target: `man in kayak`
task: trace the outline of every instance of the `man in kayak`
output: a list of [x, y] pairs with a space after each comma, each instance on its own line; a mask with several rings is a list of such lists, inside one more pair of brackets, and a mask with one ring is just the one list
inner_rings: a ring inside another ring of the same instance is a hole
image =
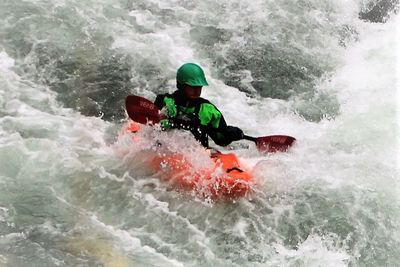
[[208, 147], [208, 135], [217, 145], [224, 146], [228, 146], [231, 142], [243, 139], [243, 131], [237, 127], [227, 125], [224, 118], [219, 110], [211, 103], [207, 100], [200, 97], [203, 86], [208, 86], [204, 72], [201, 67], [193, 63], [186, 63], [179, 68], [176, 76], [177, 86], [177, 90], [171, 94], [161, 94], [156, 97], [155, 104], [159, 109], [165, 111], [167, 118], [160, 122], [164, 130], [175, 128], [189, 130], [194, 136], [204, 147]]

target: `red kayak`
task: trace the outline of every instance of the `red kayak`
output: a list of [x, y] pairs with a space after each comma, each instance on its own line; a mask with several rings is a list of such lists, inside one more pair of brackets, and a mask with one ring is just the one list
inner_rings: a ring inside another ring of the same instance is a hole
[[[212, 160], [210, 166], [200, 168], [195, 168], [192, 161], [181, 154], [172, 152], [168, 153], [151, 150], [153, 152], [146, 162], [147, 168], [159, 175], [160, 179], [169, 183], [174, 189], [191, 192], [200, 197], [205, 198], [210, 198], [214, 200], [233, 200], [248, 196], [251, 192], [255, 182], [250, 170], [241, 163], [235, 154], [231, 153], [212, 152], [209, 153]], [[123, 128], [123, 131], [132, 135], [133, 142], [138, 142], [138, 134], [140, 131], [141, 125], [130, 120]], [[148, 155], [150, 151], [146, 151], [147, 156]]]

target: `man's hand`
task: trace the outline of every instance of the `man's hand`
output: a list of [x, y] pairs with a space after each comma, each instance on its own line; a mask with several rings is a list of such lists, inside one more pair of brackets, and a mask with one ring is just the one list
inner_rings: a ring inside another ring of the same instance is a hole
[[244, 134], [242, 130], [240, 128], [233, 126], [227, 126], [227, 130], [228, 138], [230, 141], [237, 141], [243, 139]]

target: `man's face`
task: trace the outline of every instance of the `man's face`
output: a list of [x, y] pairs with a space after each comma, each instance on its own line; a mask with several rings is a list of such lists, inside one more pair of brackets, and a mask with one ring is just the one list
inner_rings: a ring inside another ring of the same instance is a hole
[[183, 90], [187, 98], [188, 97], [190, 99], [195, 99], [200, 97], [202, 89], [202, 86], [192, 86], [185, 84], [183, 88]]

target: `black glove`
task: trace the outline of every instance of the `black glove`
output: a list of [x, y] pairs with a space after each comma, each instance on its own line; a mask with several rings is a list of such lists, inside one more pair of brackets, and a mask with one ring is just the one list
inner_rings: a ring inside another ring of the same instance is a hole
[[227, 126], [227, 130], [226, 131], [227, 135], [227, 139], [231, 140], [229, 142], [236, 141], [243, 139], [244, 134], [242, 130], [240, 128], [233, 126]]
[[200, 125], [200, 122], [198, 118], [193, 116], [190, 116], [185, 114], [183, 115], [178, 115], [177, 117], [169, 118], [172, 128], [184, 129], [191, 130], [197, 129]]

